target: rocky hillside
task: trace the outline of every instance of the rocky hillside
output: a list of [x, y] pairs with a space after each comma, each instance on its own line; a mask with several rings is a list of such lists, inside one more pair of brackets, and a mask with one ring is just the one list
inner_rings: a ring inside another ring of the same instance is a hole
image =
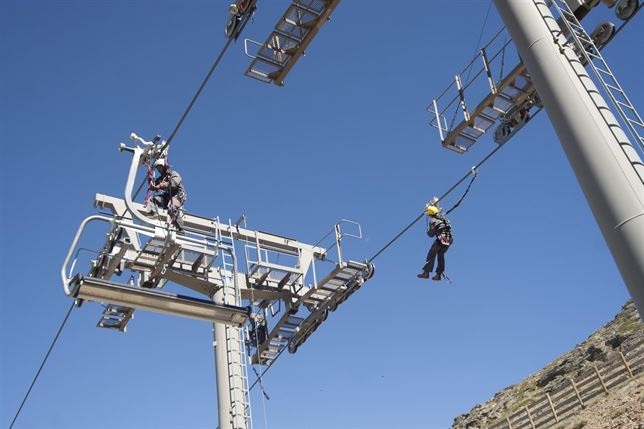
[[644, 328], [633, 302], [629, 300], [614, 319], [572, 350], [518, 384], [510, 386], [499, 392], [488, 402], [476, 406], [468, 413], [455, 418], [452, 429], [511, 429], [552, 427], [559, 429], [644, 429]]

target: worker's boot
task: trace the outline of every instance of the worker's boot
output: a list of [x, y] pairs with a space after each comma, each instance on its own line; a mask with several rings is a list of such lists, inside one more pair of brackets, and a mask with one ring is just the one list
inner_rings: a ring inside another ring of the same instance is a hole
[[432, 280], [438, 281], [442, 279], [442, 273], [436, 273], [432, 278]]
[[424, 272], [422, 273], [417, 275], [418, 278], [428, 279], [429, 278], [429, 274], [428, 272]]

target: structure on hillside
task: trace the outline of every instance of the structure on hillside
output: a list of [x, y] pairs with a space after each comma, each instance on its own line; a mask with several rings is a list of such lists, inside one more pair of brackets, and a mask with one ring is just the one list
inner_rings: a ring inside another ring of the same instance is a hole
[[[188, 213], [184, 217], [184, 231], [176, 231], [164, 210], [155, 218], [146, 217], [142, 205], [134, 201], [133, 190], [139, 169], [165, 156], [163, 142], [147, 142], [133, 134], [134, 148], [121, 144], [121, 150], [133, 154], [123, 199], [97, 194], [94, 206], [109, 213], [86, 217], [77, 232], [61, 269], [64, 291], [80, 305], [86, 300], [104, 303], [97, 327], [125, 332], [137, 308], [213, 322], [214, 329], [220, 428], [249, 428], [251, 423], [247, 361], [268, 367], [285, 350], [294, 353], [332, 312], [372, 276], [375, 267], [370, 263], [344, 259], [341, 240], [346, 237], [362, 238], [360, 224], [342, 219], [318, 244], [310, 245], [279, 235], [246, 229], [244, 217], [234, 223]], [[98, 250], [92, 252], [85, 243], [96, 243], [95, 223], [103, 226], [104, 241]], [[187, 295], [166, 291], [173, 288], [192, 293]], [[89, 269], [85, 272], [83, 262], [89, 262]]]
[[[609, 420], [613, 427], [637, 427], [637, 423], [644, 420], [644, 409], [641, 404], [641, 388], [632, 390], [639, 384], [644, 386], [644, 326], [632, 301], [628, 301], [615, 318], [572, 349], [523, 380], [496, 393], [493, 398], [474, 407], [466, 413], [454, 419], [453, 429], [476, 427], [495, 429], [527, 429], [557, 427], [605, 428]], [[587, 420], [585, 425], [578, 424], [580, 420]], [[624, 424], [633, 418], [632, 425]]]
[[[610, 7], [614, 7], [620, 26], [604, 21], [589, 35], [579, 22], [598, 4], [599, 0], [494, 0], [511, 38], [501, 38], [500, 31], [480, 53], [427, 108], [433, 114], [432, 123], [437, 129], [443, 146], [459, 153], [465, 153], [489, 130], [494, 130], [494, 141], [500, 145], [508, 141], [544, 106], [547, 112], [623, 278], [641, 315], [644, 311], [644, 167], [641, 157], [644, 153], [644, 123], [599, 51], [634, 17], [641, 7], [637, 0], [602, 0]], [[611, 101], [631, 139], [625, 134], [584, 67], [591, 69], [605, 94]], [[503, 67], [513, 51], [508, 48], [511, 39], [518, 50], [517, 63], [507, 74]], [[481, 66], [470, 80], [473, 64], [481, 60]], [[482, 101], [472, 105], [470, 94]], [[459, 111], [463, 118], [456, 123]]]

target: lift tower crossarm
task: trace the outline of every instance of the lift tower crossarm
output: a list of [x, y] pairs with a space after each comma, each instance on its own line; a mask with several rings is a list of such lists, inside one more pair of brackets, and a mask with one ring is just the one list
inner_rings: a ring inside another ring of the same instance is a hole
[[[226, 238], [254, 243], [259, 242], [261, 246], [271, 247], [285, 253], [296, 255], [300, 254], [302, 250], [310, 252], [315, 259], [324, 259], [327, 252], [323, 247], [308, 245], [286, 237], [259, 231], [250, 230], [225, 224], [217, 220], [187, 213], [185, 213], [184, 222], [184, 226], [189, 229], [193, 229], [198, 231], [202, 234], [215, 234], [218, 230]], [[96, 194], [94, 203], [96, 207], [109, 209], [113, 214], [123, 214], [126, 210], [126, 206], [123, 200], [121, 199], [98, 193]], [[144, 205], [134, 202], [133, 207], [142, 212]], [[167, 221], [167, 213], [160, 211], [159, 215], [162, 221]]]

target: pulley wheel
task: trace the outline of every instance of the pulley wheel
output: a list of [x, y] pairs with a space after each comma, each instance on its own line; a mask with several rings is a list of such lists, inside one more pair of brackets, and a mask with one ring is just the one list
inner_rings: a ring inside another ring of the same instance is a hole
[[620, 0], [615, 9], [615, 13], [618, 18], [625, 21], [631, 18], [639, 8], [639, 0]]

